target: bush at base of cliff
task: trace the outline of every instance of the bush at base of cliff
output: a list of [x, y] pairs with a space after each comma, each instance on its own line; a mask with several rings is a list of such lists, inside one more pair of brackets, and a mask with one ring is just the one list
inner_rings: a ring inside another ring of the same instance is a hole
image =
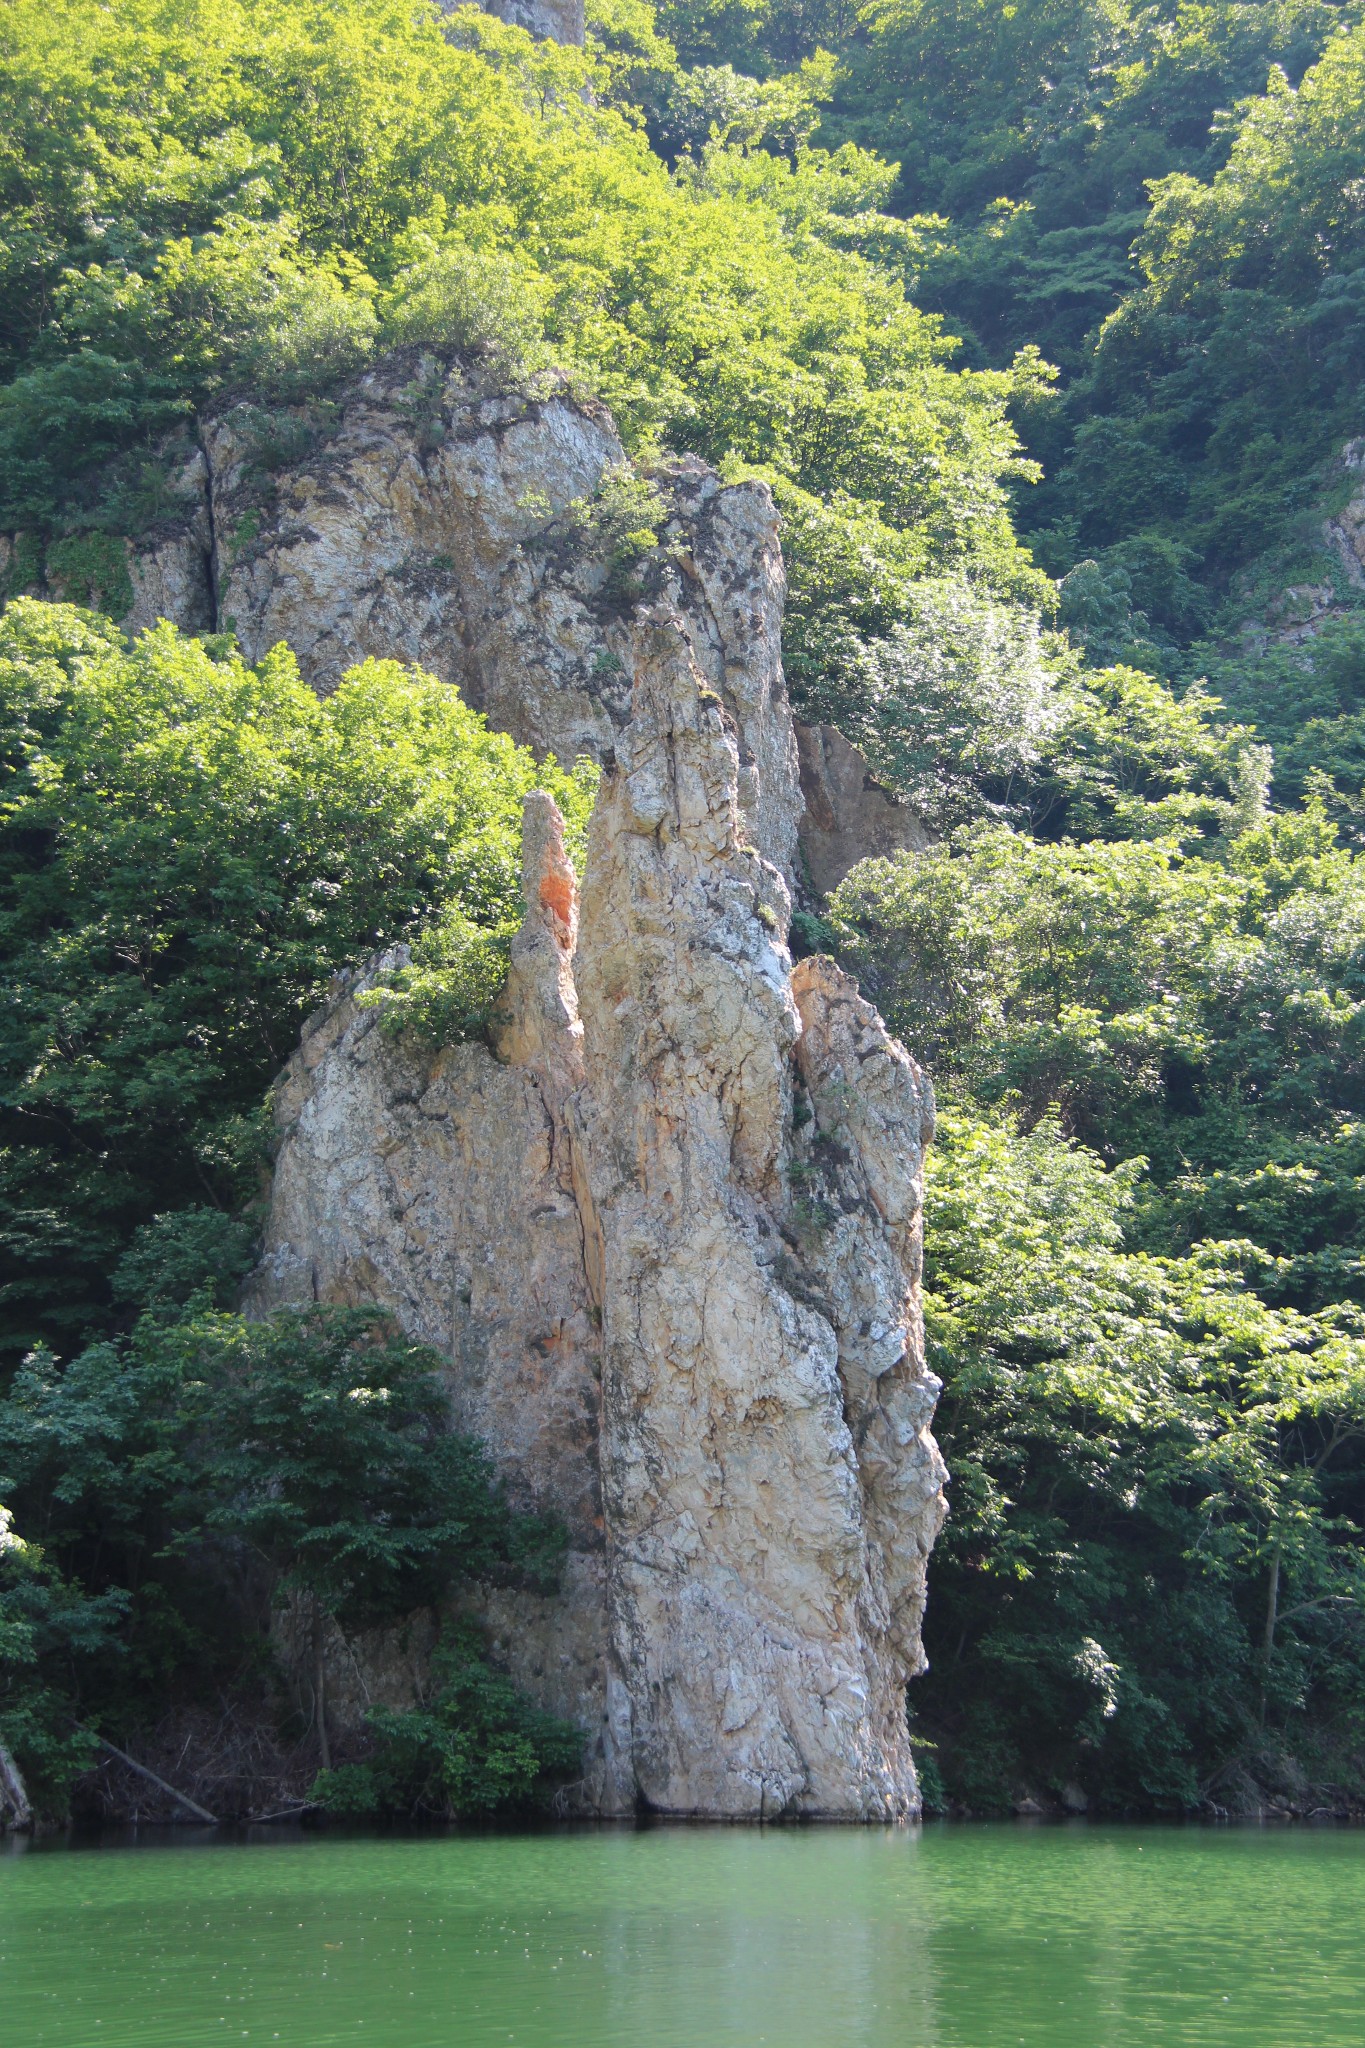
[[[385, 1621], [443, 1600], [472, 1574], [547, 1588], [557, 1579], [564, 1531], [546, 1519], [511, 1513], [481, 1445], [453, 1431], [438, 1355], [405, 1341], [378, 1312], [307, 1308], [253, 1323], [215, 1308], [204, 1290], [177, 1304], [193, 1254], [185, 1229], [161, 1228], [134, 1261], [148, 1305], [128, 1338], [91, 1344], [62, 1370], [49, 1353], [29, 1356], [0, 1406], [0, 1488], [16, 1516], [0, 1552], [0, 1731], [48, 1812], [61, 1813], [71, 1779], [88, 1760], [87, 1726], [122, 1743], [171, 1705], [224, 1696], [253, 1668], [261, 1691], [270, 1611], [283, 1600], [299, 1599], [323, 1633]], [[501, 1768], [513, 1784], [517, 1745], [541, 1727], [503, 1680], [482, 1688], [452, 1662], [449, 1682], [462, 1715], [477, 1709], [487, 1776]], [[222, 1250], [201, 1230], [200, 1265], [212, 1279]]]
[[126, 1604], [118, 1595], [91, 1600], [59, 1576], [37, 1548], [16, 1535], [10, 1511], [0, 1504], [0, 1744], [16, 1759], [38, 1822], [64, 1817], [72, 1784], [89, 1765], [97, 1745], [91, 1733], [73, 1725], [69, 1699], [51, 1681], [53, 1666], [112, 1641]]
[[583, 1731], [536, 1709], [519, 1694], [511, 1681], [485, 1664], [476, 1631], [464, 1626], [448, 1634], [433, 1658], [434, 1696], [428, 1705], [409, 1710], [373, 1709], [367, 1720], [374, 1747], [368, 1760], [319, 1773], [310, 1796], [336, 1817], [457, 1818], [544, 1805], [556, 1785], [575, 1775], [582, 1764]]

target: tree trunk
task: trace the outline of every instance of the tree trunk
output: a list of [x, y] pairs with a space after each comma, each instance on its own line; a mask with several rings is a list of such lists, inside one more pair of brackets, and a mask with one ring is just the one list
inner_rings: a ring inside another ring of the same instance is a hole
[[1260, 1721], [1263, 1728], [1266, 1722], [1269, 1677], [1273, 1658], [1277, 1623], [1281, 1564], [1281, 1545], [1277, 1540], [1271, 1555], [1262, 1650], [1262, 1677], [1260, 1697]]
[[22, 1831], [31, 1827], [33, 1818], [31, 1805], [22, 1776], [11, 1754], [4, 1744], [0, 1742], [0, 1827], [7, 1826]]
[[218, 1817], [145, 1765], [138, 1762], [103, 1736], [97, 1738], [102, 1747], [128, 1768], [169, 1795], [172, 1799], [207, 1825], [219, 1826]]
[[328, 1771], [332, 1768], [329, 1735], [327, 1729], [324, 1619], [320, 1603], [314, 1602], [314, 1678], [315, 1710], [318, 1733], [321, 1768]]

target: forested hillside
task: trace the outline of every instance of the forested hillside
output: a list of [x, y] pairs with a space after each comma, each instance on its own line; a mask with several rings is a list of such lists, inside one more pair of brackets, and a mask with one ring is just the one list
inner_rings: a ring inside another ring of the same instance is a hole
[[[932, 1074], [943, 1114], [929, 1197], [926, 1307], [954, 1511], [931, 1568], [930, 1673], [911, 1696], [930, 1791], [979, 1810], [1022, 1798], [1175, 1812], [1265, 1791], [1297, 1808], [1365, 1797], [1365, 1147], [1365, 583], [1323, 531], [1361, 485], [1341, 450], [1365, 432], [1365, 33], [1355, 8], [1308, 0], [1138, 8], [1085, 1], [600, 1], [583, 51], [537, 44], [481, 14], [367, 0], [12, 0], [0, 25], [0, 522], [9, 608], [0, 624], [0, 948], [4, 955], [0, 1494], [26, 1543], [0, 1558], [0, 1733], [61, 1796], [102, 1710], [241, 1658], [240, 1642], [203, 1636], [194, 1579], [301, 1450], [283, 1437], [244, 1480], [199, 1404], [208, 1359], [230, 1387], [288, 1388], [389, 1337], [320, 1320], [283, 1356], [231, 1315], [232, 1284], [250, 1256], [265, 1090], [331, 972], [397, 937], [425, 946], [447, 1017], [475, 1030], [515, 912], [515, 812], [547, 773], [425, 677], [373, 663], [318, 706], [282, 653], [250, 671], [225, 639], [120, 641], [127, 540], [166, 516], [201, 414], [241, 395], [259, 410], [264, 465], [326, 440], [343, 381], [389, 349], [437, 343], [524, 384], [555, 364], [612, 409], [642, 481], [617, 509], [650, 548], [648, 468], [664, 447], [773, 484], [791, 585], [783, 653], [798, 712], [837, 724], [937, 837], [931, 853], [867, 863], [797, 920], [802, 944], [836, 951]], [[422, 1569], [545, 1568], [546, 1532], [517, 1531], [469, 1448], [445, 1440], [469, 1491], [458, 1531], [415, 1489], [412, 1549], [374, 1569], [305, 1570], [306, 1531], [272, 1532], [275, 1577], [335, 1611], [397, 1611]], [[407, 1447], [441, 1437], [419, 1357], [394, 1431]], [[524, 1792], [556, 1757], [554, 1729], [531, 1730], [503, 1789]], [[339, 1439], [331, 1481], [398, 1454], [365, 1434]], [[566, 763], [548, 783], [581, 826], [592, 780]], [[498, 1760], [448, 1805], [495, 1803]], [[180, 1468], [191, 1444], [206, 1476], [192, 1507]]]

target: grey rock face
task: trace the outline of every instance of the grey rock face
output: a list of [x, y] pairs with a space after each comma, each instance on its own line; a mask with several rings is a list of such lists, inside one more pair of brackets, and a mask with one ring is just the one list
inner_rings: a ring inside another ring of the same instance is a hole
[[[658, 547], [622, 577], [591, 521], [594, 492], [626, 459], [609, 415], [550, 377], [532, 394], [488, 390], [470, 368], [409, 352], [365, 373], [345, 394], [325, 440], [262, 477], [262, 415], [244, 403], [202, 426], [202, 451], [179, 481], [186, 517], [161, 529], [129, 560], [136, 601], [124, 628], [136, 631], [163, 615], [187, 630], [234, 629], [248, 662], [286, 641], [310, 685], [326, 695], [350, 666], [371, 656], [412, 662], [454, 685], [499, 728], [544, 756], [606, 758], [630, 713], [630, 619], [642, 596], [666, 599], [685, 618], [700, 668], [733, 719], [741, 755], [741, 794], [751, 829], [790, 877], [801, 808], [799, 769], [781, 667], [782, 564], [772, 495], [759, 483], [727, 487], [695, 457], [671, 461], [656, 476]], [[303, 429], [292, 416], [275, 438]]]
[[[405, 1331], [447, 1357], [454, 1424], [490, 1446], [516, 1508], [557, 1515], [570, 1535], [563, 1585], [554, 1598], [501, 1587], [481, 1603], [495, 1654], [524, 1691], [585, 1730], [585, 1768], [574, 1804], [589, 1812], [628, 1812], [634, 1791], [613, 1776], [603, 1734], [608, 1678], [604, 1535], [599, 1483], [600, 1311], [590, 1288], [570, 1137], [562, 1112], [565, 1095], [581, 1078], [581, 1037], [569, 963], [577, 915], [558, 813], [547, 797], [527, 802], [526, 919], [513, 951], [503, 1060], [480, 1043], [419, 1055], [383, 1034], [378, 1013], [356, 999], [402, 952], [381, 956], [367, 974], [350, 977], [311, 1025], [276, 1090], [275, 1113], [281, 1135], [264, 1253], [243, 1301], [249, 1315], [314, 1300], [389, 1308]], [[409, 1704], [423, 1664], [407, 1628], [329, 1642], [328, 1688], [334, 1720], [359, 1724], [369, 1703]]]
[[1356, 438], [1343, 444], [1338, 461], [1350, 496], [1322, 522], [1320, 532], [1326, 576], [1320, 582], [1295, 584], [1279, 591], [1262, 615], [1248, 621], [1239, 635], [1248, 650], [1260, 656], [1273, 646], [1302, 647], [1309, 645], [1329, 622], [1355, 609], [1360, 591], [1365, 590], [1365, 438]]
[[795, 727], [798, 744], [801, 786], [805, 809], [800, 829], [800, 842], [811, 884], [821, 897], [830, 895], [854, 866], [864, 859], [889, 856], [901, 850], [924, 851], [933, 837], [915, 810], [895, 799], [872, 775], [864, 755], [832, 725]]
[[203, 440], [212, 505], [213, 565], [221, 624], [232, 624], [249, 662], [286, 640], [311, 685], [325, 695], [350, 665], [371, 655], [412, 661], [460, 687], [480, 707], [485, 697], [482, 644], [510, 556], [552, 516], [593, 491], [604, 471], [625, 458], [607, 414], [573, 401], [556, 385], [541, 399], [485, 391], [459, 368], [410, 354], [367, 373], [346, 393], [338, 419], [320, 445], [276, 471], [271, 501], [262, 503], [257, 409], [243, 404], [204, 424]]
[[[577, 1104], [602, 1265], [604, 1355], [601, 1456], [612, 1654], [620, 1679], [637, 1788], [656, 1811], [744, 1815], [785, 1812], [892, 1819], [916, 1802], [902, 1687], [918, 1663], [923, 1560], [940, 1519], [942, 1469], [925, 1434], [936, 1388], [925, 1375], [914, 1330], [920, 1159], [930, 1126], [928, 1085], [832, 966], [792, 974], [783, 941], [788, 902], [780, 873], [744, 842], [737, 800], [737, 749], [697, 670], [679, 621], [662, 610], [639, 623], [634, 712], [593, 819], [576, 968], [584, 1027], [585, 1085]], [[812, 1205], [807, 1163], [819, 1142], [847, 1161], [829, 1204]], [[798, 1141], [793, 1110], [798, 1072], [810, 1114]], [[874, 1096], [858, 1095], [864, 1066], [877, 1077]]]
[[584, 0], [480, 0], [486, 11], [511, 24], [525, 28], [538, 39], [580, 45], [585, 41]]
[[277, 1094], [282, 1137], [265, 1259], [251, 1291], [256, 1311], [299, 1299], [378, 1301], [448, 1357], [456, 1418], [485, 1439], [518, 1498], [564, 1516], [572, 1544], [564, 1594], [554, 1601], [499, 1591], [484, 1606], [495, 1644], [520, 1684], [585, 1727], [585, 1770], [573, 1802], [588, 1811], [894, 1818], [916, 1808], [902, 1687], [919, 1665], [925, 1558], [943, 1515], [942, 1466], [927, 1430], [937, 1387], [922, 1365], [918, 1292], [920, 1162], [932, 1121], [928, 1087], [914, 1065], [830, 962], [791, 963], [784, 944], [789, 892], [751, 823], [767, 813], [687, 615], [664, 598], [632, 620], [627, 656], [633, 691], [596, 808], [580, 905], [549, 800], [527, 800], [524, 928], [515, 945], [498, 1054], [470, 1045], [419, 1060], [385, 1037], [350, 987], [313, 1026]]
[[204, 452], [197, 450], [176, 481], [176, 496], [188, 507], [184, 518], [169, 521], [136, 544], [127, 545], [129, 575], [135, 596], [131, 610], [120, 623], [127, 634], [136, 635], [166, 618], [187, 632], [214, 631], [217, 621], [213, 575], [213, 535], [211, 519], [210, 473]]

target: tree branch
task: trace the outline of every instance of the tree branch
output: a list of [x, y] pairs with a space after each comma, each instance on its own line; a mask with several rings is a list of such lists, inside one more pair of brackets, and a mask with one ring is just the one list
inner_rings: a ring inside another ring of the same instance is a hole
[[218, 1818], [194, 1800], [173, 1786], [145, 1765], [139, 1763], [103, 1736], [96, 1736], [100, 1745], [128, 1768], [160, 1789], [206, 1824], [216, 1827], [220, 1824]]

